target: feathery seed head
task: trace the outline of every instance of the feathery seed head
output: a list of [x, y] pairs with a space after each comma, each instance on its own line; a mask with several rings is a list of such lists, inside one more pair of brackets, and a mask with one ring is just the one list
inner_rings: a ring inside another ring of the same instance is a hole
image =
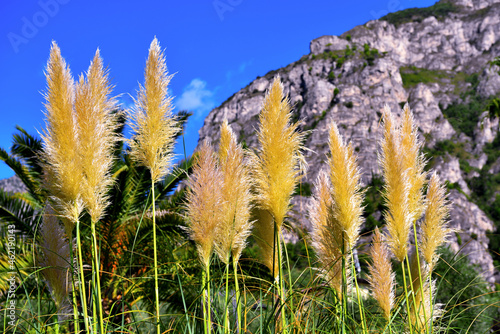
[[131, 155], [136, 161], [150, 169], [153, 181], [156, 182], [166, 175], [171, 164], [175, 135], [177, 132], [176, 122], [171, 112], [172, 108], [171, 102], [173, 98], [168, 95], [168, 85], [172, 76], [168, 75], [164, 56], [156, 37], [151, 44], [145, 70], [145, 85], [141, 86], [135, 104], [135, 112], [130, 115], [134, 122], [131, 126], [134, 132], [134, 138], [129, 141], [131, 148]]
[[301, 177], [305, 167], [305, 162], [302, 152], [303, 135], [298, 132], [298, 124], [291, 124], [291, 108], [288, 98], [284, 97], [283, 88], [278, 75], [274, 80], [266, 95], [263, 107], [259, 116], [260, 126], [258, 132], [258, 138], [260, 145], [257, 155], [254, 155], [252, 161], [257, 199], [257, 203], [261, 209], [269, 211], [277, 224], [278, 231], [280, 231], [284, 219], [290, 207], [290, 199], [297, 184]]
[[419, 248], [424, 259], [432, 268], [437, 260], [437, 256], [436, 251], [439, 246], [447, 241], [447, 238], [452, 231], [452, 229], [448, 228], [447, 220], [446, 220], [449, 214], [449, 203], [446, 199], [446, 191], [444, 186], [440, 181], [436, 173], [433, 173], [428, 186], [426, 202], [427, 200], [427, 208], [425, 213], [425, 217], [421, 225], [420, 242]]
[[232, 131], [226, 119], [221, 126], [221, 135], [218, 156], [219, 154], [220, 167], [223, 177], [223, 183], [221, 188], [222, 196], [222, 219], [217, 227], [215, 243], [215, 250], [224, 263], [229, 263], [231, 252], [237, 262], [245, 245], [247, 238], [251, 232], [252, 222], [250, 221], [252, 196], [251, 193], [251, 180], [244, 159], [244, 153], [242, 147], [237, 144], [236, 137]]
[[200, 260], [205, 269], [208, 269], [213, 248], [216, 227], [221, 221], [223, 216], [222, 207], [223, 202], [220, 186], [223, 182], [223, 176], [217, 165], [215, 153], [208, 142], [204, 142], [196, 156], [193, 171], [188, 180], [187, 205], [186, 209], [187, 213], [188, 223], [187, 231], [192, 239], [196, 244]]
[[341, 135], [335, 122], [331, 123], [329, 133], [329, 144], [331, 155], [329, 159], [331, 190], [333, 208], [332, 212], [336, 219], [340, 224], [347, 240], [348, 247], [346, 251], [350, 250], [355, 244], [359, 236], [359, 230], [363, 220], [362, 216], [363, 210], [362, 204], [364, 196], [360, 186], [360, 174], [356, 159], [351, 145], [345, 144]]
[[[315, 184], [315, 189], [309, 209], [312, 226], [311, 230], [312, 246], [314, 248], [321, 266], [320, 270], [322, 275], [331, 287], [336, 290], [340, 300], [340, 297], [343, 291], [342, 286], [342, 259], [348, 246], [348, 243], [344, 236], [343, 228], [333, 212], [334, 205], [332, 195], [331, 182], [327, 172], [320, 171]], [[349, 267], [350, 256], [345, 256], [345, 266], [348, 276], [350, 265]], [[347, 282], [351, 281], [348, 278]]]
[[99, 221], [108, 203], [106, 196], [107, 189], [112, 183], [110, 172], [113, 161], [113, 156], [112, 152], [114, 145], [119, 138], [115, 133], [118, 114], [113, 111], [116, 106], [116, 100], [110, 97], [112, 87], [109, 83], [108, 74], [105, 70], [98, 49], [88, 70], [86, 80], [82, 75], [76, 87], [75, 108], [76, 118], [80, 131], [80, 147], [79, 151], [84, 178], [82, 185], [82, 198], [90, 214], [93, 221]]
[[416, 126], [413, 114], [410, 110], [408, 103], [406, 103], [403, 110], [401, 129], [401, 155], [403, 168], [408, 171], [410, 184], [409, 199], [409, 208], [414, 220], [415, 221], [421, 217], [425, 208], [423, 192], [423, 187], [426, 181], [427, 174], [424, 170], [426, 163], [423, 153], [421, 151], [423, 144], [419, 139], [417, 126]]
[[404, 167], [402, 155], [406, 152], [403, 153], [400, 134], [396, 126], [392, 114], [388, 106], [386, 104], [383, 115], [384, 136], [381, 142], [381, 152], [379, 158], [379, 162], [382, 168], [385, 183], [384, 190], [384, 195], [388, 209], [384, 214], [389, 233], [388, 241], [393, 253], [398, 260], [402, 262], [408, 251], [409, 232], [413, 221], [413, 216], [411, 210], [409, 201], [411, 186], [409, 171]]
[[46, 128], [42, 134], [43, 150], [42, 157], [45, 162], [44, 167], [44, 185], [49, 191], [51, 202], [58, 214], [65, 217], [64, 221], [67, 234], [70, 236], [74, 226], [74, 222], [80, 214], [82, 209], [82, 203], [80, 195], [80, 188], [83, 177], [81, 170], [81, 162], [78, 154], [79, 150], [78, 137], [79, 133], [75, 118], [73, 107], [74, 99], [74, 82], [70, 71], [61, 55], [59, 47], [53, 41], [45, 74], [47, 79], [47, 90], [45, 94], [45, 106]]
[[388, 322], [390, 319], [391, 311], [394, 305], [395, 293], [394, 289], [395, 285], [395, 274], [392, 270], [389, 251], [386, 246], [384, 238], [377, 227], [375, 230], [370, 251], [370, 255], [373, 263], [368, 265], [369, 273], [368, 280], [373, 296], [378, 303], [383, 312], [385, 318]]

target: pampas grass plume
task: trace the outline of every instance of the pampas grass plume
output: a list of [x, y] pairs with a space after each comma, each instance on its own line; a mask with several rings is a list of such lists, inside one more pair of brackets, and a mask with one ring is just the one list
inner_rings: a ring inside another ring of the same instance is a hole
[[46, 130], [42, 132], [43, 149], [42, 158], [45, 162], [44, 167], [44, 185], [49, 190], [51, 202], [57, 214], [65, 217], [64, 221], [66, 233], [70, 237], [76, 221], [81, 213], [82, 205], [80, 190], [83, 178], [81, 170], [81, 161], [79, 156], [78, 131], [73, 109], [74, 95], [74, 83], [69, 69], [61, 55], [60, 50], [56, 43], [52, 42], [49, 60], [46, 68], [47, 90], [45, 94], [46, 122]]
[[151, 44], [145, 70], [145, 85], [141, 86], [135, 104], [135, 111], [129, 116], [133, 119], [132, 128], [135, 134], [132, 140], [128, 141], [131, 147], [131, 156], [138, 162], [146, 167], [150, 170], [153, 182], [157, 182], [167, 174], [171, 164], [175, 135], [178, 131], [176, 122], [171, 112], [172, 108], [171, 102], [172, 98], [168, 94], [168, 85], [172, 76], [168, 75], [164, 55], [156, 38], [155, 37]]
[[372, 259], [372, 264], [369, 264], [368, 268], [369, 272], [368, 280], [373, 296], [378, 303], [383, 312], [384, 318], [388, 321], [390, 320], [391, 312], [394, 305], [395, 293], [394, 289], [395, 285], [395, 274], [392, 270], [389, 251], [388, 250], [383, 236], [377, 227], [375, 230], [370, 251], [370, 255]]
[[251, 234], [252, 222], [250, 219], [252, 195], [251, 194], [251, 187], [252, 183], [250, 178], [249, 171], [246, 166], [242, 147], [237, 144], [236, 137], [228, 124], [226, 119], [221, 126], [221, 135], [218, 154], [219, 156], [220, 167], [223, 177], [223, 182], [221, 190], [222, 194], [222, 219], [217, 227], [215, 243], [215, 250], [224, 263], [229, 263], [231, 253], [237, 262], [245, 246], [247, 237]]
[[290, 207], [291, 197], [299, 180], [302, 176], [301, 172], [304, 171], [305, 162], [302, 152], [302, 145], [303, 135], [297, 131], [298, 124], [291, 124], [291, 107], [288, 99], [284, 97], [283, 88], [278, 75], [274, 80], [266, 95], [263, 107], [259, 117], [260, 125], [258, 133], [258, 139], [260, 146], [257, 153], [252, 160], [253, 164], [254, 179], [257, 196], [257, 203], [261, 208], [270, 212], [273, 217], [279, 231]]
[[[315, 184], [315, 189], [309, 209], [311, 222], [312, 226], [311, 231], [312, 245], [317, 255], [320, 266], [320, 271], [322, 275], [331, 287], [337, 292], [339, 297], [342, 293], [342, 250], [345, 245], [345, 241], [343, 237], [343, 229], [340, 223], [333, 214], [332, 209], [333, 203], [331, 193], [331, 183], [327, 172], [320, 171]], [[348, 265], [349, 257], [346, 257], [346, 272], [351, 267]]]
[[418, 135], [418, 130], [412, 113], [409, 107], [408, 103], [406, 103], [403, 109], [402, 119], [400, 132], [401, 140], [401, 156], [403, 168], [407, 171], [410, 184], [408, 205], [410, 212], [413, 216], [413, 221], [415, 221], [421, 217], [425, 209], [423, 192], [423, 188], [426, 182], [427, 173], [424, 170], [426, 163], [424, 156], [421, 152], [421, 149], [423, 145]]
[[452, 231], [452, 229], [448, 228], [446, 220], [449, 214], [449, 204], [446, 199], [446, 191], [443, 184], [440, 181], [436, 173], [433, 173], [430, 180], [428, 187], [426, 199], [427, 203], [427, 208], [425, 213], [425, 217], [421, 225], [421, 229], [419, 250], [427, 263], [433, 267], [437, 259], [436, 251], [438, 247], [447, 241], [447, 237]]
[[351, 144], [347, 145], [345, 144], [341, 135], [335, 122], [331, 122], [329, 133], [329, 146], [331, 155], [328, 162], [330, 169], [331, 194], [333, 207], [332, 212], [335, 220], [338, 221], [344, 234], [346, 246], [344, 253], [347, 253], [355, 244], [359, 236], [359, 230], [363, 220], [362, 216], [363, 210], [362, 204], [363, 200], [363, 193], [360, 186], [360, 174]]
[[388, 106], [386, 104], [383, 114], [384, 136], [381, 142], [381, 153], [379, 157], [379, 162], [382, 168], [385, 182], [384, 195], [388, 209], [384, 214], [389, 234], [388, 242], [393, 253], [400, 262], [403, 261], [408, 252], [409, 233], [412, 223], [413, 216], [410, 210], [409, 198], [409, 194], [411, 187], [408, 172], [403, 166], [401, 155], [406, 153], [402, 151], [401, 140], [394, 121], [392, 114]]
[[222, 219], [223, 215], [222, 208], [222, 197], [220, 185], [223, 183], [223, 176], [217, 166], [217, 158], [210, 144], [204, 142], [196, 156], [193, 171], [188, 180], [187, 205], [187, 210], [188, 226], [187, 231], [190, 237], [196, 244], [200, 260], [206, 271], [208, 269], [212, 253], [215, 236], [215, 229]]
[[106, 191], [113, 181], [109, 172], [113, 162], [112, 148], [119, 138], [115, 133], [117, 125], [117, 114], [114, 110], [117, 101], [109, 96], [112, 88], [109, 83], [108, 74], [104, 69], [99, 50], [98, 49], [88, 70], [86, 80], [81, 75], [76, 88], [75, 107], [77, 124], [80, 130], [80, 149], [81, 165], [84, 175], [84, 179], [81, 185], [83, 200], [93, 221], [98, 221], [102, 216], [107, 204]]

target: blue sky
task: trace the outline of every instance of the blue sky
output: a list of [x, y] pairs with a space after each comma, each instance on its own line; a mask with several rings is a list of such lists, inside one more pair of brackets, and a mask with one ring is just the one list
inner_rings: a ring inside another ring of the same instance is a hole
[[[170, 86], [176, 108], [189, 110], [195, 113], [189, 122], [185, 138], [189, 155], [198, 141], [198, 132], [207, 113], [257, 77], [295, 61], [309, 52], [309, 41], [323, 35], [338, 35], [352, 28], [390, 12], [412, 7], [425, 7], [434, 4], [436, 0], [353, 0], [349, 1], [317, 0], [304, 1], [242, 0], [129, 1], [61, 0], [0, 0], [0, 147], [9, 149], [15, 126], [19, 125], [34, 135], [44, 129], [43, 102], [42, 94], [45, 89], [44, 69], [52, 40], [57, 42], [75, 77], [87, 69], [96, 49], [100, 48], [104, 62], [109, 68], [115, 95], [119, 95], [124, 106], [129, 105], [143, 79], [143, 71], [149, 45], [155, 35], [165, 50], [169, 73], [175, 73]], [[0, 179], [12, 176], [13, 172], [0, 162]]]

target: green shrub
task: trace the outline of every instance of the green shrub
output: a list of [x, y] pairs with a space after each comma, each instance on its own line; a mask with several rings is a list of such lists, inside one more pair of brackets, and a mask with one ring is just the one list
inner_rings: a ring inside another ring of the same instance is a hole
[[367, 60], [369, 66], [372, 66], [374, 63], [375, 59], [379, 58], [379, 51], [376, 49], [370, 49], [370, 48], [369, 44], [364, 44], [364, 49], [362, 53], [363, 58], [366, 60]]
[[379, 19], [388, 22], [396, 26], [406, 23], [411, 22], [420, 22], [424, 19], [428, 17], [433, 16], [440, 20], [444, 19], [451, 13], [456, 12], [458, 8], [451, 3], [445, 2], [439, 2], [434, 5], [429, 7], [421, 8], [410, 8], [396, 12], [387, 14]]
[[438, 263], [435, 270], [435, 277], [437, 280], [437, 291], [436, 302], [443, 304], [444, 310], [444, 314], [440, 321], [446, 327], [446, 333], [488, 333], [496, 322], [497, 311], [500, 300], [497, 293], [489, 287], [489, 284], [484, 281], [477, 267], [471, 264], [467, 258], [460, 254], [455, 254], [448, 248], [441, 249], [441, 259]]
[[335, 73], [332, 71], [330, 71], [328, 75], [328, 79], [332, 81], [335, 79]]
[[434, 70], [430, 70], [422, 68], [418, 68], [414, 66], [407, 67], [400, 67], [400, 73], [403, 83], [403, 87], [406, 89], [416, 86], [419, 83], [426, 83], [439, 82], [443, 78], [447, 77], [448, 75], [447, 71]]

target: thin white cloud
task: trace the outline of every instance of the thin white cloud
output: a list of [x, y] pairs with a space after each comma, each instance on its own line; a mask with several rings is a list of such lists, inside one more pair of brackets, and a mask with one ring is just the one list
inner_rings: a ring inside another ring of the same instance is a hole
[[215, 106], [214, 97], [214, 93], [210, 90], [206, 88], [207, 84], [206, 82], [198, 78], [196, 78], [191, 81], [189, 85], [184, 88], [182, 95], [175, 100], [175, 104], [178, 110], [185, 110], [194, 112], [196, 116], [200, 116], [206, 112], [212, 110]]
[[231, 81], [232, 78], [238, 75], [243, 73], [246, 69], [246, 68], [252, 64], [252, 60], [248, 61], [245, 61], [240, 64], [236, 70], [228, 70], [226, 73], [226, 79], [227, 81]]

